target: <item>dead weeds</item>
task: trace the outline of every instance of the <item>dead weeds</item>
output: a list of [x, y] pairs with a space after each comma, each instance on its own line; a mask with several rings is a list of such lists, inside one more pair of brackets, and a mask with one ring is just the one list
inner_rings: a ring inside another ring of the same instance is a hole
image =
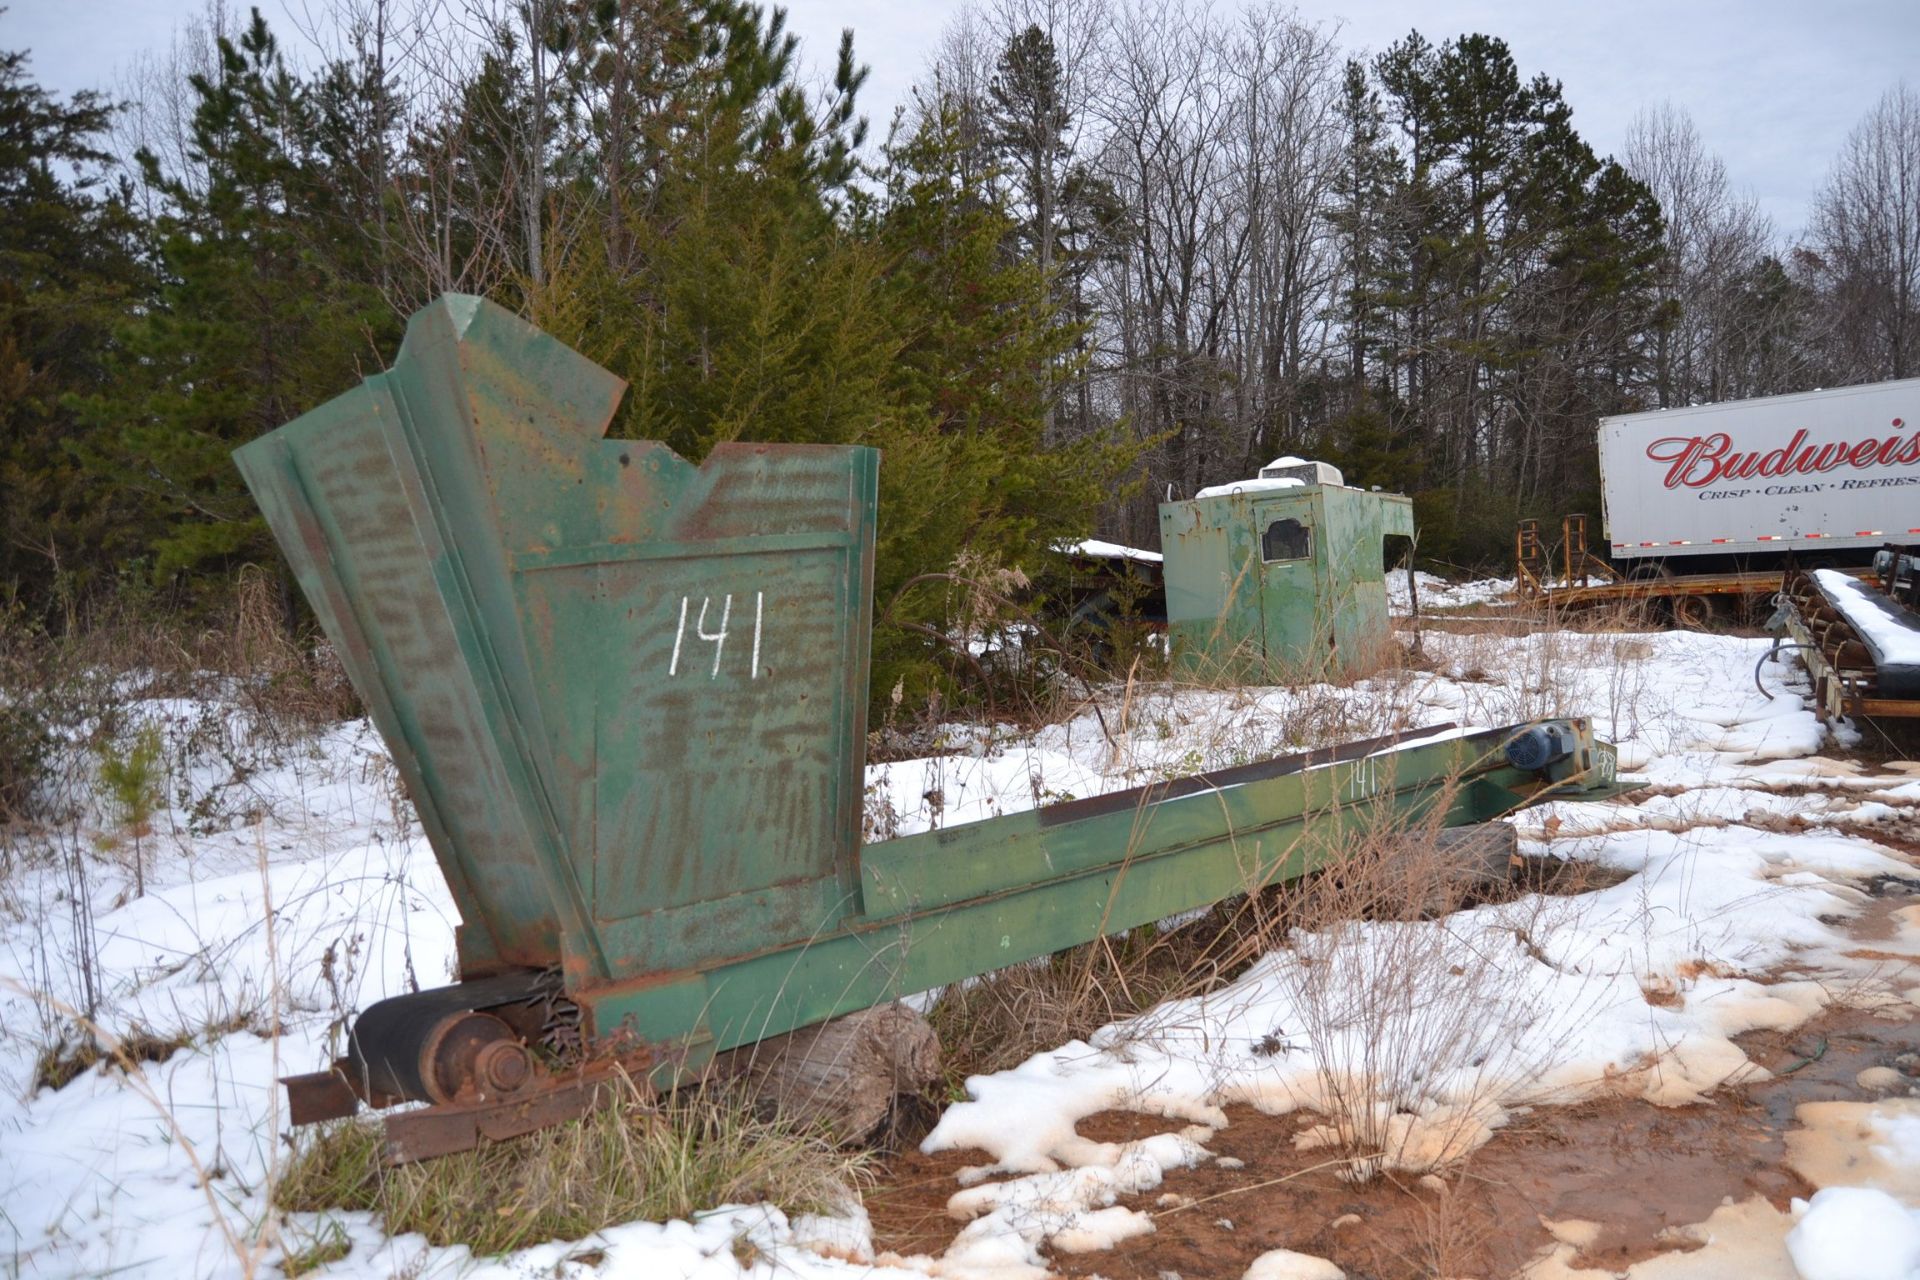
[[377, 1214], [389, 1235], [419, 1233], [434, 1245], [464, 1244], [483, 1257], [551, 1240], [580, 1240], [603, 1228], [628, 1221], [685, 1219], [716, 1205], [769, 1202], [788, 1212], [843, 1212], [871, 1180], [872, 1154], [843, 1148], [819, 1133], [758, 1112], [751, 1102], [717, 1086], [688, 1088], [658, 1103], [634, 1086], [608, 1106], [580, 1119], [521, 1138], [415, 1164], [387, 1166], [380, 1126], [355, 1119], [337, 1122], [303, 1133], [274, 1190], [276, 1207], [291, 1211], [363, 1210]]

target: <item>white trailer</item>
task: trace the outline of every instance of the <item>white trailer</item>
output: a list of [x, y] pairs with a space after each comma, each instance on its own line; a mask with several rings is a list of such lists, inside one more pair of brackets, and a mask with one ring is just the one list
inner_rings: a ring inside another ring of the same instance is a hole
[[1806, 393], [1606, 417], [1599, 422], [1599, 452], [1608, 550], [1615, 562], [1653, 556], [1665, 560], [1716, 554], [1812, 553], [1920, 541], [1920, 377]]

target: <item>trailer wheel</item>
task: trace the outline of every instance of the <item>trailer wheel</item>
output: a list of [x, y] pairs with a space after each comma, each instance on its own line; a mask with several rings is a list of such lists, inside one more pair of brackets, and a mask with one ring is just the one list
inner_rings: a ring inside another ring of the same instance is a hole
[[1674, 624], [1680, 629], [1703, 632], [1710, 629], [1713, 613], [1710, 600], [1703, 596], [1681, 595], [1671, 598], [1670, 606]]

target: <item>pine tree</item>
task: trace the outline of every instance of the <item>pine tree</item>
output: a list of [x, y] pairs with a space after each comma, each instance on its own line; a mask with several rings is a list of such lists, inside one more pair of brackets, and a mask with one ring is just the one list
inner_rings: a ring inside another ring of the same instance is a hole
[[1066, 133], [1072, 121], [1063, 96], [1063, 73], [1052, 39], [1038, 25], [1030, 25], [1007, 43], [988, 88], [990, 129], [995, 151], [1014, 176], [1024, 209], [1018, 225], [1021, 241], [1045, 278], [1054, 272], [1057, 218], [1066, 152]]
[[244, 561], [278, 562], [261, 520], [230, 459], [231, 450], [335, 395], [376, 364], [399, 340], [393, 313], [341, 264], [359, 253], [314, 154], [315, 121], [310, 90], [287, 69], [259, 10], [237, 42], [220, 38], [216, 72], [194, 78], [193, 154], [201, 173], [167, 173], [149, 152], [140, 155], [145, 180], [165, 202], [149, 248], [161, 280], [150, 301], [128, 318], [113, 352], [107, 386], [84, 402], [91, 429], [83, 451], [95, 481], [117, 490], [130, 516], [108, 548], [126, 558], [146, 558], [156, 579], [164, 581]]
[[[1075, 122], [1068, 100], [1066, 75], [1051, 35], [1032, 23], [1009, 40], [998, 59], [984, 103], [989, 152], [996, 166], [987, 182], [973, 184], [984, 201], [1005, 203], [1010, 219], [1009, 249], [1035, 264], [1045, 288], [1070, 321], [1084, 330], [1092, 319], [1086, 297], [1087, 275], [1110, 257], [1122, 235], [1126, 214], [1110, 183], [1072, 158], [1069, 136]], [[1074, 426], [1054, 433], [1074, 437], [1095, 429], [1090, 382], [1062, 364], [1054, 370], [1059, 400], [1072, 403]], [[934, 99], [932, 131], [958, 141], [969, 138], [970, 107], [949, 97]], [[1063, 402], [1049, 410], [1050, 419], [1058, 429]], [[1084, 363], [1084, 345], [1070, 356], [1071, 363]]]
[[[967, 181], [965, 119], [957, 103], [937, 99], [912, 135], [888, 150], [884, 169], [885, 195], [873, 236], [889, 263], [881, 304], [903, 341], [890, 361], [889, 395], [900, 408], [893, 435], [884, 441], [877, 599], [885, 600], [914, 574], [949, 569], [963, 548], [973, 563], [1038, 568], [1058, 542], [1087, 536], [1095, 513], [1137, 461], [1138, 447], [1120, 445], [1108, 432], [1088, 432], [1062, 443], [1047, 431], [1063, 367], [1070, 376], [1079, 331], [1052, 296], [1049, 276], [1036, 259], [1004, 252], [1019, 222], [1003, 200]], [[876, 633], [876, 690], [889, 689], [894, 673], [929, 671], [914, 636]], [[932, 621], [906, 600], [894, 615], [904, 621]]]
[[101, 170], [107, 158], [96, 144], [113, 112], [100, 97], [83, 92], [62, 103], [30, 79], [24, 52], [0, 52], [0, 496], [0, 600], [15, 594], [37, 606], [48, 603], [59, 571], [81, 582], [99, 569], [91, 552], [115, 517], [100, 490], [88, 484], [70, 449], [80, 433], [70, 400], [99, 390], [107, 376], [103, 362], [114, 317], [141, 289], [142, 273], [133, 251], [134, 222], [120, 191], [108, 185]]
[[1332, 183], [1332, 203], [1326, 216], [1339, 241], [1339, 273], [1333, 317], [1343, 332], [1347, 354], [1347, 372], [1357, 396], [1364, 389], [1369, 359], [1384, 341], [1382, 293], [1391, 265], [1387, 241], [1390, 198], [1403, 179], [1397, 156], [1384, 139], [1384, 114], [1378, 92], [1368, 83], [1363, 65], [1351, 60], [1345, 66], [1339, 110], [1345, 135], [1341, 164]]
[[[1475, 559], [1499, 554], [1523, 505], [1542, 500], [1561, 512], [1586, 504], [1595, 486], [1593, 428], [1599, 415], [1627, 408], [1646, 375], [1646, 342], [1659, 323], [1651, 287], [1660, 252], [1660, 212], [1647, 189], [1581, 140], [1558, 83], [1542, 75], [1524, 81], [1504, 41], [1473, 33], [1435, 47], [1415, 31], [1372, 63], [1382, 114], [1398, 128], [1396, 154], [1365, 165], [1375, 138], [1369, 88], [1350, 72], [1343, 101], [1350, 136], [1361, 148], [1342, 175], [1334, 222], [1343, 247], [1343, 323], [1350, 359], [1373, 365], [1385, 403], [1362, 403], [1339, 428], [1342, 446], [1413, 488], [1425, 549], [1444, 558]], [[1364, 264], [1357, 249], [1364, 231], [1382, 251]]]
[[[852, 96], [863, 76], [843, 43], [837, 100], [829, 111], [807, 118], [794, 95], [791, 43], [729, 9], [717, 31], [702, 10], [690, 10], [686, 48], [697, 61], [671, 77], [675, 93], [628, 120], [628, 136], [661, 138], [617, 225], [601, 214], [575, 222], [568, 252], [532, 300], [535, 321], [630, 381], [616, 433], [663, 441], [694, 461], [730, 440], [864, 444], [883, 451], [875, 594], [883, 606], [911, 578], [950, 569], [964, 549], [984, 562], [1019, 563], [1067, 532], [1082, 537], [1125, 460], [1094, 439], [1074, 448], [1050, 448], [1045, 431], [1053, 370], [1068, 366], [1077, 331], [1061, 317], [1036, 262], [1008, 251], [1017, 227], [1006, 207], [963, 181], [958, 127], [944, 113], [888, 153], [873, 196], [852, 191], [840, 144], [853, 138]], [[911, 669], [921, 679], [934, 670], [922, 625], [937, 613], [938, 595], [904, 599], [876, 642], [875, 685], [884, 692]], [[650, 111], [666, 110], [681, 128], [658, 130]]]

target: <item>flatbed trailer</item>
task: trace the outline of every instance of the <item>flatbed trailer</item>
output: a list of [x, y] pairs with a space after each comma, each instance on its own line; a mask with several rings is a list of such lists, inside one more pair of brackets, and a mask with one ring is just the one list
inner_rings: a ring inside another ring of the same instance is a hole
[[1558, 586], [1543, 591], [1539, 598], [1550, 607], [1577, 609], [1615, 603], [1665, 604], [1681, 627], [1701, 627], [1710, 620], [1710, 600], [1730, 599], [1742, 602], [1762, 600], [1778, 594], [1782, 587], [1785, 573], [1777, 571], [1687, 576], [1669, 579], [1624, 579], [1607, 582]]
[[1551, 609], [1576, 610], [1615, 605], [1663, 606], [1678, 626], [1700, 630], [1711, 623], [1715, 600], [1750, 606], [1768, 601], [1782, 590], [1787, 570], [1780, 568], [1742, 572], [1624, 575], [1589, 550], [1585, 515], [1574, 515], [1563, 518], [1561, 541], [1551, 554], [1541, 539], [1538, 520], [1521, 520], [1515, 536], [1516, 591], [1524, 598]]

